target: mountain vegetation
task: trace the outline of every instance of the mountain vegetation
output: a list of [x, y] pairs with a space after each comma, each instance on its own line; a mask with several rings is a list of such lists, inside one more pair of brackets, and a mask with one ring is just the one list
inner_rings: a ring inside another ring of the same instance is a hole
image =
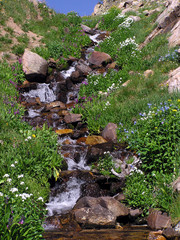
[[[117, 123], [118, 127], [117, 133], [119, 142], [124, 143], [139, 156], [142, 162], [140, 169], [132, 171], [132, 174], [127, 177], [125, 190], [126, 204], [134, 208], [142, 208], [144, 216], [148, 214], [149, 208], [157, 208], [170, 214], [176, 224], [180, 218], [180, 205], [178, 193], [173, 191], [172, 182], [180, 176], [180, 92], [169, 93], [167, 83], [169, 72], [180, 66], [180, 57], [177, 46], [170, 48], [168, 42], [168, 33], [160, 34], [142, 48], [140, 47], [147, 37], [157, 26], [156, 20], [159, 12], [155, 12], [147, 16], [144, 11], [149, 9], [146, 5], [139, 10], [140, 21], [134, 21], [130, 16], [137, 16], [137, 12], [129, 12], [123, 15], [118, 7], [112, 7], [105, 13], [101, 15], [80, 17], [77, 13], [59, 14], [48, 8], [45, 3], [36, 3], [26, 0], [16, 0], [12, 1], [2, 0], [0, 4], [0, 106], [0, 161], [1, 165], [0, 180], [0, 239], [42, 239], [43, 228], [42, 224], [46, 215], [45, 203], [48, 199], [50, 188], [49, 180], [52, 176], [57, 179], [63, 164], [63, 157], [58, 153], [57, 142], [57, 134], [50, 128], [44, 125], [42, 129], [32, 127], [23, 121], [25, 110], [20, 103], [18, 88], [19, 84], [25, 81], [25, 74], [22, 69], [21, 57], [27, 47], [47, 60], [52, 59], [57, 62], [57, 69], [67, 69], [67, 59], [70, 57], [81, 58], [82, 49], [90, 45], [91, 41], [81, 28], [81, 24], [104, 31], [108, 31], [109, 35], [96, 46], [95, 50], [107, 53], [111, 56], [116, 65], [118, 70], [109, 69], [106, 75], [88, 75], [87, 82], [82, 83], [79, 94], [79, 100], [71, 112], [83, 114], [83, 121], [87, 124], [90, 134], [99, 134], [109, 122]], [[103, 159], [99, 159], [98, 171], [103, 173], [102, 169], [106, 169], [106, 175], [110, 174], [111, 166], [108, 156]], [[151, 70], [149, 75], [145, 74], [146, 70]]]

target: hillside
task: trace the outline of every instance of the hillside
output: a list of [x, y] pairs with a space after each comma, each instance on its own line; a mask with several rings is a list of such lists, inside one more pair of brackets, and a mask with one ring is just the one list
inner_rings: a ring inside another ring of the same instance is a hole
[[[57, 182], [67, 192], [68, 181], [79, 177], [76, 187], [82, 193], [79, 198], [85, 200], [90, 212], [96, 213], [94, 205], [89, 204], [89, 197], [96, 198], [99, 211], [103, 214], [107, 211], [111, 215], [111, 206], [116, 197], [124, 196], [120, 202], [126, 206], [124, 222], [140, 224], [144, 222], [151, 228], [147, 215], [152, 217], [150, 209], [157, 209], [171, 216], [170, 229], [179, 237], [180, 205], [179, 185], [180, 181], [180, 27], [180, 5], [178, 0], [164, 1], [143, 0], [139, 1], [104, 1], [96, 5], [92, 16], [79, 17], [78, 13], [59, 14], [48, 8], [44, 2], [21, 0], [8, 1], [2, 0], [0, 4], [0, 131], [0, 161], [1, 165], [0, 182], [0, 239], [43, 239], [43, 223], [47, 213], [46, 208], [52, 186]], [[84, 220], [77, 217], [79, 211], [84, 208], [77, 205], [68, 227], [66, 225], [69, 215], [63, 220], [56, 216], [54, 223], [61, 229], [71, 229], [71, 224], [78, 231], [86, 227]], [[121, 217], [114, 216], [110, 227], [117, 228], [121, 223]], [[76, 169], [67, 168], [72, 154]], [[80, 166], [82, 149], [88, 163]], [[87, 218], [87, 226], [101, 228], [101, 223], [90, 224]], [[130, 210], [138, 210], [137, 216], [130, 215]], [[81, 180], [88, 182], [79, 189]], [[158, 228], [156, 224], [155, 229], [164, 230], [164, 225]], [[45, 91], [42, 97], [40, 91]], [[168, 234], [163, 233], [168, 240]]]

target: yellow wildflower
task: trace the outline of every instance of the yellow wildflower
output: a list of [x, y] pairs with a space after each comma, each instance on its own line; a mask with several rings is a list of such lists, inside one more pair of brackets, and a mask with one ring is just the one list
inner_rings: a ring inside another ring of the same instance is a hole
[[176, 100], [179, 102], [180, 102], [180, 99]]
[[31, 136], [35, 138], [37, 136], [34, 134]]
[[178, 110], [176, 109], [172, 109], [173, 112], [176, 112]]

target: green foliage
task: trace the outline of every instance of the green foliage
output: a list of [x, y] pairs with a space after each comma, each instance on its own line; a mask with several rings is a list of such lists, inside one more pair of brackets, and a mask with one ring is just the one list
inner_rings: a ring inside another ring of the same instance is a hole
[[149, 103], [149, 112], [140, 113], [141, 118], [137, 122], [134, 126], [129, 132], [125, 131], [125, 134], [128, 141], [130, 147], [139, 153], [140, 157], [143, 162], [141, 167], [145, 172], [160, 171], [168, 173], [172, 173], [176, 167], [176, 147], [180, 137], [179, 121], [180, 117], [179, 99], [174, 102], [165, 102], [158, 106], [153, 106]]
[[166, 174], [168, 175], [162, 174], [157, 172], [152, 174], [151, 176], [147, 176], [142, 172], [138, 170], [136, 171], [135, 171], [130, 175], [126, 178], [126, 185], [125, 192], [126, 200], [125, 200], [127, 204], [134, 208], [139, 208], [143, 210], [143, 214], [147, 216], [149, 208], [158, 208], [164, 211], [169, 212], [171, 205], [172, 207], [173, 191], [171, 186], [172, 178], [173, 180], [172, 175]]
[[119, 16], [120, 16], [120, 9], [116, 8], [118, 7], [113, 7], [107, 12], [103, 14], [105, 15], [103, 15], [99, 25], [99, 28], [103, 30], [108, 30], [110, 31], [116, 29], [120, 23], [122, 23], [123, 16], [122, 18], [120, 17], [117, 17], [119, 13]]
[[126, 178], [126, 185], [125, 192], [126, 200], [129, 205], [134, 208], [139, 208], [143, 210], [144, 214], [147, 214], [150, 207], [153, 207], [153, 194], [152, 187], [147, 181], [145, 175], [141, 173], [136, 172]]
[[9, 239], [42, 239], [42, 235], [43, 229], [42, 225], [46, 211], [44, 209], [44, 201], [42, 197], [37, 198], [33, 196], [33, 195], [29, 190], [24, 180], [24, 175], [22, 174], [17, 175], [17, 171], [14, 169], [18, 168], [19, 163], [17, 161], [11, 165], [11, 174], [6, 173], [1, 179], [0, 206], [0, 217], [1, 215], [0, 224], [0, 236], [2, 240]]
[[97, 170], [102, 174], [106, 176], [112, 176], [111, 171], [111, 169], [115, 167], [112, 158], [109, 153], [105, 153], [104, 156], [104, 157], [99, 158], [97, 166]]
[[[50, 129], [45, 126], [41, 129], [33, 129], [26, 123], [22, 121], [22, 117], [24, 114], [24, 110], [19, 104], [19, 96], [17, 90], [18, 84], [24, 81], [24, 72], [22, 71], [21, 58], [19, 61], [11, 67], [5, 62], [0, 64], [0, 78], [3, 79], [0, 83], [1, 92], [0, 103], [1, 112], [0, 121], [0, 132], [1, 136], [0, 151], [0, 161], [1, 165], [0, 182], [0, 213], [1, 217], [0, 222], [0, 239], [42, 239], [42, 234], [43, 230], [42, 225], [45, 216], [44, 203], [48, 198], [49, 192], [49, 186], [48, 179], [53, 176], [57, 179], [61, 165], [62, 159], [57, 150], [57, 135]], [[10, 176], [5, 177], [6, 173]]]

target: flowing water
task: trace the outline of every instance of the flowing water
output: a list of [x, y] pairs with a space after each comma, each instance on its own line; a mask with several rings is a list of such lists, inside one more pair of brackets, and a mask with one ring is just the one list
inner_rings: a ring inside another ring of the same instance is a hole
[[[126, 229], [117, 230], [115, 229], [91, 230], [75, 231], [69, 231], [67, 232], [59, 231], [51, 223], [44, 225], [46, 232], [44, 235], [44, 239], [57, 239], [61, 240], [72, 239], [84, 239], [82, 240], [91, 239], [95, 240], [98, 239], [111, 240], [116, 239], [121, 240], [143, 240], [147, 239], [148, 231], [145, 227], [143, 228], [137, 228], [130, 227]], [[67, 181], [60, 184], [56, 183], [54, 187], [55, 191], [52, 190], [49, 201], [46, 205], [48, 212], [47, 217], [58, 216], [65, 214], [71, 210], [74, 206], [81, 195], [81, 187], [84, 181], [78, 178], [71, 176]], [[89, 166], [87, 166], [86, 162], [87, 146], [81, 146], [73, 139], [68, 136], [59, 138], [59, 143], [62, 147], [61, 148], [61, 154], [66, 155], [65, 159], [68, 166], [68, 170], [72, 171], [77, 169], [83, 171], [90, 170]], [[26, 99], [35, 98], [39, 98], [42, 103], [50, 103], [56, 101], [56, 91], [57, 83], [53, 82], [53, 88], [50, 84], [42, 83], [38, 83], [37, 88], [24, 93], [22, 94]], [[78, 92], [81, 84], [75, 84], [74, 89], [67, 94], [67, 104], [69, 104], [73, 101], [70, 99], [76, 100], [78, 96]], [[28, 110], [28, 117], [33, 119], [40, 116], [42, 108], [35, 109], [31, 107]], [[71, 67], [67, 70], [61, 71], [62, 76], [66, 79], [71, 76], [72, 72], [74, 72], [77, 62], [74, 62]], [[85, 56], [85, 60], [87, 60], [89, 54], [94, 51], [94, 46], [87, 49]], [[99, 33], [89, 37], [94, 41], [95, 45], [101, 41], [95, 39], [99, 36]], [[62, 129], [67, 127], [63, 123], [58, 126], [58, 129]], [[66, 143], [68, 140], [69, 144], [67, 146]], [[87, 136], [88, 132], [83, 135]]]

